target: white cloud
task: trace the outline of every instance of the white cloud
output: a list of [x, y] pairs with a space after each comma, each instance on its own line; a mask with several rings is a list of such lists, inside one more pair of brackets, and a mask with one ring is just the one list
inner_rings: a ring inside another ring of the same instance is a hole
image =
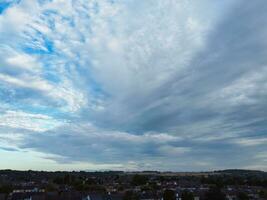
[[245, 74], [243, 75], [232, 83], [224, 88], [220, 91], [215, 94], [217, 96], [217, 100], [223, 99], [221, 100], [226, 101], [232, 106], [241, 105], [251, 105], [258, 103], [261, 99], [257, 96], [266, 94], [267, 88], [267, 78], [265, 75], [267, 72], [267, 67], [265, 66], [259, 66], [259, 69], [256, 71], [249, 71]]
[[176, 147], [165, 145], [167, 146], [163, 146], [159, 148], [160, 153], [167, 157], [176, 156], [182, 155], [182, 154], [190, 152], [191, 149], [188, 147]]
[[16, 55], [9, 57], [6, 60], [7, 65], [8, 63], [8, 67], [10, 67], [12, 66], [16, 68], [20, 68], [25, 70], [34, 71], [40, 71], [41, 68], [39, 63], [32, 57], [26, 54], [16, 54]]
[[56, 128], [62, 124], [63, 123], [49, 116], [41, 114], [36, 114], [28, 113], [20, 111], [15, 111], [9, 110], [0, 115], [0, 126], [3, 128], [24, 129], [26, 129], [32, 131], [41, 132]]
[[234, 141], [234, 143], [235, 143], [242, 146], [251, 146], [266, 145], [267, 143], [267, 138], [263, 137], [264, 138], [239, 138]]

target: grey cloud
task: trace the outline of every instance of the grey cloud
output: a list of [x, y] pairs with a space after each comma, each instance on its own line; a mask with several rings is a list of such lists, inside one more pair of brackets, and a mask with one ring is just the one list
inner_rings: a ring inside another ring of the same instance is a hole
[[169, 156], [179, 156], [187, 153], [191, 151], [191, 147], [182, 145], [181, 138], [162, 133], [147, 133], [141, 136], [134, 135], [124, 132], [102, 130], [95, 127], [84, 125], [71, 125], [60, 127], [52, 131], [48, 131], [43, 133], [38, 133], [28, 134], [20, 145], [20, 149], [34, 149], [43, 152], [60, 156], [60, 158], [57, 157], [53, 158], [59, 162], [72, 162], [79, 161], [99, 163], [125, 163], [133, 161], [137, 162], [145, 162], [149, 163], [149, 159], [162, 159]]
[[29, 134], [19, 146], [20, 150], [27, 150], [31, 149], [50, 154], [56, 157], [50, 156], [49, 159], [55, 160], [59, 163], [70, 163], [78, 161], [99, 164], [123, 164], [127, 170], [127, 164], [132, 162], [136, 164], [136, 169], [142, 170], [146, 169], [169, 170], [186, 170], [199, 170], [230, 168], [234, 166], [242, 168], [252, 163], [257, 164], [263, 164], [265, 161], [258, 156], [256, 152], [261, 152], [266, 150], [266, 146], [252, 145], [236, 145], [239, 138], [214, 141], [198, 141], [191, 138], [182, 138], [161, 133], [148, 133], [138, 136], [123, 132], [101, 130], [95, 127], [80, 125], [74, 126], [70, 126], [60, 127], [56, 130], [42, 133], [35, 133]]
[[1, 150], [8, 151], [12, 151], [10, 152], [14, 151], [18, 151], [19, 150], [15, 148], [5, 147], [0, 147]]
[[[209, 35], [205, 48], [190, 61], [187, 67], [174, 73], [168, 80], [147, 90], [147, 85], [154, 82], [139, 82], [142, 84], [138, 90], [122, 91], [119, 95], [126, 95], [122, 100], [111, 96], [110, 104], [103, 113], [89, 113], [89, 118], [99, 127], [129, 132], [142, 138], [144, 133], [148, 131], [164, 131], [171, 135], [182, 136], [185, 141], [181, 143], [173, 141], [166, 144], [167, 146], [188, 148], [192, 151], [180, 155], [184, 163], [189, 163], [198, 158], [208, 163], [207, 166], [228, 167], [234, 166], [239, 167], [244, 166], [252, 162], [261, 162], [252, 158], [256, 151], [265, 150], [262, 146], [247, 147], [240, 148], [233, 142], [247, 136], [266, 135], [266, 110], [267, 106], [266, 101], [267, 93], [263, 84], [267, 81], [266, 70], [267, 61], [266, 57], [267, 45], [264, 41], [267, 30], [265, 9], [267, 4], [263, 1], [244, 2], [238, 3], [217, 27]], [[71, 160], [89, 160], [99, 162], [119, 161], [130, 159], [136, 160], [161, 157], [168, 160], [173, 150], [169, 149], [169, 154], [164, 156], [159, 150], [162, 146], [148, 141], [144, 143], [136, 141], [132, 143], [119, 137], [114, 139], [114, 135], [95, 136], [89, 131], [86, 136], [76, 135], [64, 135], [61, 130], [56, 130], [55, 133], [44, 134], [32, 139], [26, 146], [53, 153], [67, 156]], [[237, 104], [231, 103], [238, 95], [245, 96], [255, 101], [247, 103], [247, 99], [241, 99]], [[150, 65], [156, 65], [161, 58], [154, 52]], [[253, 84], [253, 91], [248, 90], [242, 84]], [[88, 117], [88, 111], [81, 117]], [[230, 92], [230, 96], [226, 93], [227, 87]], [[55, 143], [51, 147], [51, 140]], [[249, 78], [255, 76], [254, 80]]]
[[[267, 59], [266, 58], [267, 45], [264, 38], [267, 32], [266, 25], [266, 13], [264, 8], [266, 8], [266, 3], [262, 1], [255, 1], [247, 3], [241, 3], [236, 6], [214, 30], [209, 36], [204, 50], [191, 61], [188, 68], [185, 69], [184, 73], [178, 73], [166, 84], [160, 86], [154, 92], [149, 94], [148, 98], [135, 108], [141, 113], [127, 123], [133, 129], [142, 127], [145, 130], [153, 130], [168, 131], [168, 129], [186, 124], [193, 127], [195, 123], [202, 122], [208, 124], [210, 120], [216, 119], [221, 122], [221, 126], [217, 124], [220, 128], [223, 124], [227, 124], [233, 128], [241, 128], [251, 129], [253, 134], [258, 134], [259, 130], [266, 131], [266, 97], [267, 96], [265, 83], [267, 79], [266, 72]], [[249, 81], [239, 83], [253, 85], [253, 91], [248, 91], [242, 88], [233, 88], [232, 95], [238, 95], [243, 96], [255, 100], [248, 104], [242, 98], [237, 105], [231, 105], [228, 101], [232, 96], [224, 96], [224, 88], [230, 87], [243, 78]], [[262, 76], [253, 80], [248, 79], [256, 73]], [[133, 96], [133, 101], [139, 101], [145, 97]], [[253, 122], [256, 119], [262, 122], [253, 124]], [[251, 125], [242, 127], [243, 123]], [[216, 127], [213, 127], [213, 132], [216, 132]], [[155, 63], [156, 61], [161, 58], [155, 58]]]

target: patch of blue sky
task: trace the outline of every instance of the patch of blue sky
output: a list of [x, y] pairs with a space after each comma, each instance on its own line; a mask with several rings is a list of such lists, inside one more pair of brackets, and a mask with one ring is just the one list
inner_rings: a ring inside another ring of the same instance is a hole
[[[90, 94], [96, 97], [100, 97], [105, 98], [109, 97], [109, 94], [105, 91], [100, 83], [96, 81], [90, 69], [90, 67], [85, 68], [81, 67], [80, 68], [78, 64], [76, 64], [78, 69], [77, 69], [80, 74], [85, 75], [86, 75], [85, 83], [88, 88], [86, 88], [84, 89], [90, 91]], [[90, 63], [87, 65], [90, 66]]]
[[[52, 116], [55, 118], [66, 118], [67, 113], [62, 110], [62, 106], [66, 106], [64, 105], [67, 103], [61, 102], [58, 104], [47, 104], [43, 104], [42, 102], [47, 100], [41, 98], [43, 97], [39, 95], [28, 89], [12, 89], [4, 88], [0, 87], [0, 107], [4, 107], [2, 106], [8, 107], [9, 110], [21, 110], [25, 112], [37, 114], [43, 114], [47, 115]], [[35, 99], [35, 101], [40, 103], [33, 104], [29, 103], [29, 97], [31, 97], [31, 99]]]
[[1, 107], [5, 106], [5, 110], [19, 110], [28, 113], [37, 114], [41, 114], [45, 115], [50, 116], [56, 119], [66, 119], [68, 115], [69, 114], [61, 110], [60, 107], [46, 105], [38, 104], [31, 104], [26, 100], [19, 100], [17, 99], [18, 97], [7, 95], [9, 96], [5, 96], [5, 94], [0, 92], [0, 99], [1, 97], [0, 103], [1, 105], [0, 110], [1, 112]]
[[[90, 69], [90, 67], [85, 68], [80, 66], [78, 62], [72, 61], [68, 62], [70, 63], [65, 64], [65, 69], [67, 73], [70, 77], [68, 78], [73, 78], [71, 77], [73, 74], [73, 70], [74, 68], [76, 72], [80, 74], [80, 76], [79, 77], [83, 79], [81, 81], [81, 79], [76, 81], [75, 84], [78, 88], [82, 88], [86, 91], [89, 91], [90, 95], [92, 95], [95, 97], [107, 98], [110, 95], [106, 92], [105, 92], [101, 84], [95, 80]], [[60, 80], [60, 76], [58, 76], [55, 74], [56, 78], [56, 81], [58, 77]], [[77, 57], [78, 59], [79, 55], [77, 55]], [[90, 66], [90, 64], [87, 65]]]
[[14, 99], [14, 94], [15, 94], [13, 89], [11, 89], [4, 85], [0, 86], [0, 98], [2, 102], [9, 103], [13, 101]]
[[0, 2], [0, 14], [1, 14], [12, 4], [10, 2]]
[[62, 79], [60, 78], [62, 77], [59, 71], [58, 70], [58, 65], [61, 65], [61, 61], [57, 59], [60, 55], [56, 52], [53, 53], [44, 55], [39, 55], [39, 62], [42, 63], [42, 78], [50, 82], [55, 83], [60, 83]]
[[52, 30], [56, 29], [55, 28], [55, 21], [54, 17], [59, 14], [56, 11], [48, 9], [48, 10], [43, 11], [41, 16], [40, 17], [41, 20]]
[[62, 21], [67, 23], [69, 26], [74, 27], [75, 25], [74, 19], [72, 17], [62, 16]]
[[0, 1], [0, 15], [13, 4], [15, 3], [19, 3], [21, 1], [19, 0], [4, 0]]
[[32, 42], [33, 45], [27, 45], [23, 47], [22, 46], [22, 50], [26, 53], [31, 54], [50, 54], [54, 52], [54, 46], [52, 41], [45, 37], [43, 37], [43, 46], [41, 47], [37, 46], [39, 45], [34, 45], [34, 43], [38, 43], [40, 41], [37, 39], [33, 39]]
[[60, 83], [61, 80], [59, 76], [56, 74], [52, 72], [46, 72], [43, 74], [43, 78], [44, 78], [49, 81], [55, 83]]
[[105, 92], [100, 84], [93, 80], [90, 80], [90, 88], [91, 94], [95, 96], [99, 96], [107, 98], [109, 96], [107, 92]]
[[14, 101], [12, 97], [13, 96], [6, 96], [5, 93], [0, 91], [0, 111], [2, 107], [3, 107], [7, 108], [14, 107]]

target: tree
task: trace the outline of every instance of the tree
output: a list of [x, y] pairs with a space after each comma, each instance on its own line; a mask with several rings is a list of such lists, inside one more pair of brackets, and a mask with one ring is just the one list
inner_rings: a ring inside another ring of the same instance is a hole
[[259, 196], [264, 199], [267, 199], [267, 190], [262, 190], [259, 192]]
[[225, 195], [221, 190], [221, 189], [217, 187], [214, 187], [210, 188], [208, 192], [206, 192], [205, 196], [205, 200], [226, 200], [226, 196]]
[[69, 174], [66, 174], [64, 177], [64, 184], [68, 184], [72, 181], [69, 179], [71, 179]]
[[172, 190], [168, 190], [168, 189], [164, 191], [163, 196], [163, 200], [176, 200], [175, 192]]
[[91, 185], [97, 184], [95, 180], [91, 178], [89, 178], [86, 180], [86, 184]]
[[139, 200], [140, 198], [139, 199], [138, 195], [131, 191], [126, 191], [123, 197], [123, 200]]
[[238, 197], [238, 200], [249, 200], [249, 196], [245, 193], [244, 192], [240, 192], [237, 197]]
[[45, 188], [47, 192], [48, 191], [49, 192], [56, 191], [56, 188], [54, 184], [50, 183], [48, 184], [47, 184]]
[[53, 180], [54, 183], [59, 184], [63, 184], [64, 183], [64, 179], [62, 177], [58, 176]]
[[3, 185], [1, 186], [0, 187], [0, 193], [10, 194], [8, 193], [12, 192], [13, 189], [11, 185]]
[[148, 179], [146, 176], [138, 175], [134, 175], [132, 179], [132, 184], [136, 186], [143, 185], [145, 185], [147, 183]]
[[181, 196], [182, 200], [194, 200], [194, 196], [193, 193], [186, 190], [182, 192]]

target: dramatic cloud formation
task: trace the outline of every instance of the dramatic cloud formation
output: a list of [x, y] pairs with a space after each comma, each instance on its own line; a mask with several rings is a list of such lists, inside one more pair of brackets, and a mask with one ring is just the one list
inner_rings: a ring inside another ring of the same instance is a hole
[[[0, 167], [45, 169], [109, 169], [132, 170], [206, 170], [224, 168], [249, 168], [267, 170], [267, 38], [267, 2], [260, 0], [247, 1], [237, 0], [214, 1], [210, 0], [195, 1], [153, 0], [142, 1], [124, 0], [92, 0], [88, 1], [38, 0], [5, 0], [0, 3], [0, 157]], [[21, 164], [23, 156], [25, 161], [30, 160], [29, 164]]]

